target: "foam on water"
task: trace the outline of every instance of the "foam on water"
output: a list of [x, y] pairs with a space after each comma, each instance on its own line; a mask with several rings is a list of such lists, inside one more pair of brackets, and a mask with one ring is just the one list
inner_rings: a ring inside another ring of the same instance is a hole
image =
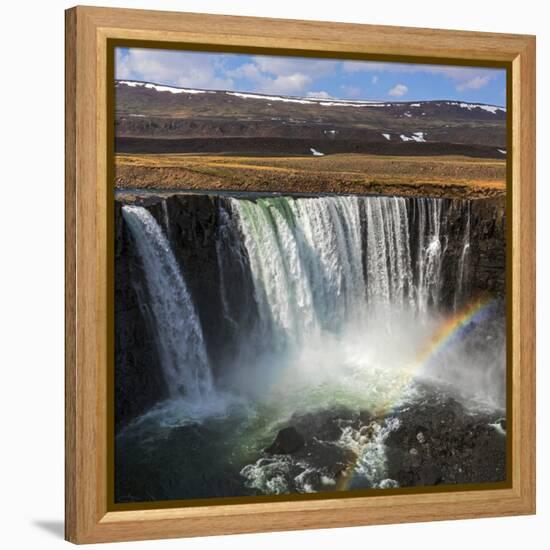
[[349, 426], [344, 429], [337, 444], [351, 450], [357, 457], [355, 464], [345, 477], [346, 481], [342, 484], [341, 489], [346, 489], [358, 478], [365, 480], [371, 488], [382, 488], [396, 485], [395, 481], [387, 479], [386, 465], [385, 442], [390, 433], [399, 427], [400, 423], [399, 418], [389, 417], [380, 422], [374, 421], [358, 430]]

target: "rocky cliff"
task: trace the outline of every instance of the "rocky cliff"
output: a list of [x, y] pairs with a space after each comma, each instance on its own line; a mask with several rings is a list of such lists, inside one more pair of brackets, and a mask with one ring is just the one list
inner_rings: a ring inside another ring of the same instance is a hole
[[[449, 308], [453, 305], [455, 286], [457, 279], [457, 270], [460, 266], [461, 256], [468, 255], [465, 262], [462, 283], [465, 301], [487, 292], [504, 298], [506, 283], [506, 240], [505, 197], [467, 201], [446, 201], [447, 227], [448, 231], [443, 240], [444, 258], [442, 269], [443, 282], [442, 299]], [[463, 237], [465, 233], [469, 234], [467, 244]]]

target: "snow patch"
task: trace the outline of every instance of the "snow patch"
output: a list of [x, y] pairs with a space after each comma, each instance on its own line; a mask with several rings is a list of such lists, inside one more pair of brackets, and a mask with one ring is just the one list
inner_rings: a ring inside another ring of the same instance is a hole
[[315, 104], [316, 101], [308, 99], [299, 98], [295, 98], [276, 96], [268, 96], [249, 93], [235, 92], [224, 92], [228, 95], [238, 97], [245, 99], [258, 99], [272, 101], [280, 101], [288, 103], [311, 104]]
[[310, 150], [314, 157], [315, 156], [324, 156], [324, 153], [320, 152], [313, 148], [310, 148]]
[[215, 93], [215, 92], [204, 90], [200, 90], [174, 87], [143, 82], [131, 81], [118, 81], [119, 86], [120, 84], [132, 87], [141, 87], [149, 89], [153, 89], [160, 92], [169, 92], [175, 94], [194, 94]]
[[273, 101], [278, 101], [288, 103], [308, 104], [313, 105], [329, 106], [362, 107], [383, 107], [387, 105], [376, 101], [361, 100], [363, 101], [349, 100], [327, 101], [326, 99], [318, 98], [286, 97], [288, 96], [271, 96], [253, 93], [235, 92], [224, 92], [228, 95], [239, 97], [245, 99], [255, 99]]
[[400, 136], [401, 140], [406, 142], [409, 141], [422, 142], [422, 143], [426, 142], [425, 136], [425, 132], [415, 132], [410, 136], [406, 136], [408, 135], [402, 134]]
[[389, 141], [390, 139], [390, 134], [384, 133], [383, 132], [382, 136]]
[[504, 155], [506, 155], [507, 154], [506, 150], [501, 149], [497, 149], [498, 152]]
[[319, 104], [323, 106], [341, 106], [364, 107], [383, 107], [386, 105], [379, 103], [375, 102], [363, 101], [360, 102], [356, 101], [340, 101], [336, 102], [332, 101], [330, 102], [324, 101], [320, 101]]
[[460, 102], [448, 102], [449, 105], [459, 106], [461, 108], [471, 111], [478, 108], [484, 110], [493, 114], [497, 114], [497, 110], [498, 111], [506, 112], [506, 108], [492, 105], [481, 104]]
[[[391, 107], [396, 104], [411, 107], [421, 107], [425, 102], [410, 103], [410, 104], [395, 102], [383, 102], [372, 100], [327, 100], [326, 98], [275, 96], [252, 93], [227, 91], [205, 90], [176, 87], [145, 82], [129, 80], [120, 80], [115, 83], [135, 88], [138, 87], [176, 94], [189, 94], [224, 93], [227, 95], [248, 99], [255, 99], [266, 100], [270, 102], [276, 101], [288, 103], [294, 103], [327, 106], [358, 107]], [[499, 111], [506, 112], [506, 108], [501, 106], [461, 102], [452, 101], [454, 102], [444, 102], [444, 104], [458, 106], [467, 110], [481, 109], [496, 115]], [[403, 116], [410, 117], [414, 116], [408, 111]], [[441, 103], [434, 104], [440, 108]]]

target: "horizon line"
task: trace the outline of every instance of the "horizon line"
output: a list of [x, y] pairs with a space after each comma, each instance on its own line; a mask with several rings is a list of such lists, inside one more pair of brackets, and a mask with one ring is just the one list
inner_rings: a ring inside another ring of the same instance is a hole
[[177, 86], [170, 84], [141, 80], [118, 78], [114, 78], [115, 83], [122, 83], [131, 82], [139, 84], [149, 84], [155, 86], [170, 88], [181, 90], [195, 90], [200, 93], [229, 93], [253, 95], [267, 97], [278, 97], [315, 102], [325, 102], [336, 101], [350, 103], [381, 103], [392, 104], [427, 103], [450, 102], [455, 102], [459, 104], [476, 105], [481, 105], [499, 108], [505, 111], [507, 110], [506, 106], [489, 103], [466, 101], [454, 98], [438, 99], [421, 99], [399, 100], [363, 99], [345, 99], [331, 96], [324, 98], [305, 96], [297, 96], [285, 94], [276, 94], [261, 92], [255, 92], [243, 90], [216, 89], [206, 88]]

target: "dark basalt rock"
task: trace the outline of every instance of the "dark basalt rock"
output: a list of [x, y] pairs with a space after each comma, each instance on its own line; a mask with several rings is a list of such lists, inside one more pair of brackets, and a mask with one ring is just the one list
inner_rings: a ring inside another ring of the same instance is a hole
[[[448, 310], [462, 307], [473, 299], [488, 293], [495, 297], [504, 298], [506, 281], [506, 203], [504, 197], [475, 200], [442, 199], [442, 220], [445, 226], [445, 233], [441, 235], [441, 243], [444, 253], [440, 276], [441, 280], [440, 285], [441, 291], [440, 306]], [[410, 242], [413, 265], [418, 261], [418, 235], [415, 224], [418, 213], [418, 203], [411, 200], [408, 204]], [[460, 271], [460, 263], [465, 251], [464, 235], [469, 233], [467, 253], [468, 257], [467, 265], [462, 274], [462, 294], [457, 297], [457, 276]]]
[[389, 435], [385, 443], [388, 469], [387, 476], [397, 481], [401, 487], [445, 484], [495, 482], [506, 480], [506, 436], [490, 425], [500, 420], [496, 414], [470, 413], [462, 405], [452, 398], [437, 396], [396, 413], [400, 421], [399, 427]]
[[334, 478], [339, 477], [356, 458], [351, 451], [340, 446], [320, 441], [315, 438], [312, 438], [307, 440], [304, 446], [292, 455], [298, 461], [308, 462], [307, 464], [328, 476]]
[[342, 421], [358, 424], [359, 418], [349, 410], [341, 408], [323, 411], [317, 411], [313, 413], [305, 413], [295, 414], [291, 417], [290, 422], [300, 433], [308, 434], [308, 438], [315, 438], [322, 441], [335, 441], [342, 435]]
[[265, 449], [265, 452], [269, 454], [291, 454], [301, 449], [305, 443], [305, 439], [293, 426], [284, 428], [279, 431], [274, 442], [269, 447]]

